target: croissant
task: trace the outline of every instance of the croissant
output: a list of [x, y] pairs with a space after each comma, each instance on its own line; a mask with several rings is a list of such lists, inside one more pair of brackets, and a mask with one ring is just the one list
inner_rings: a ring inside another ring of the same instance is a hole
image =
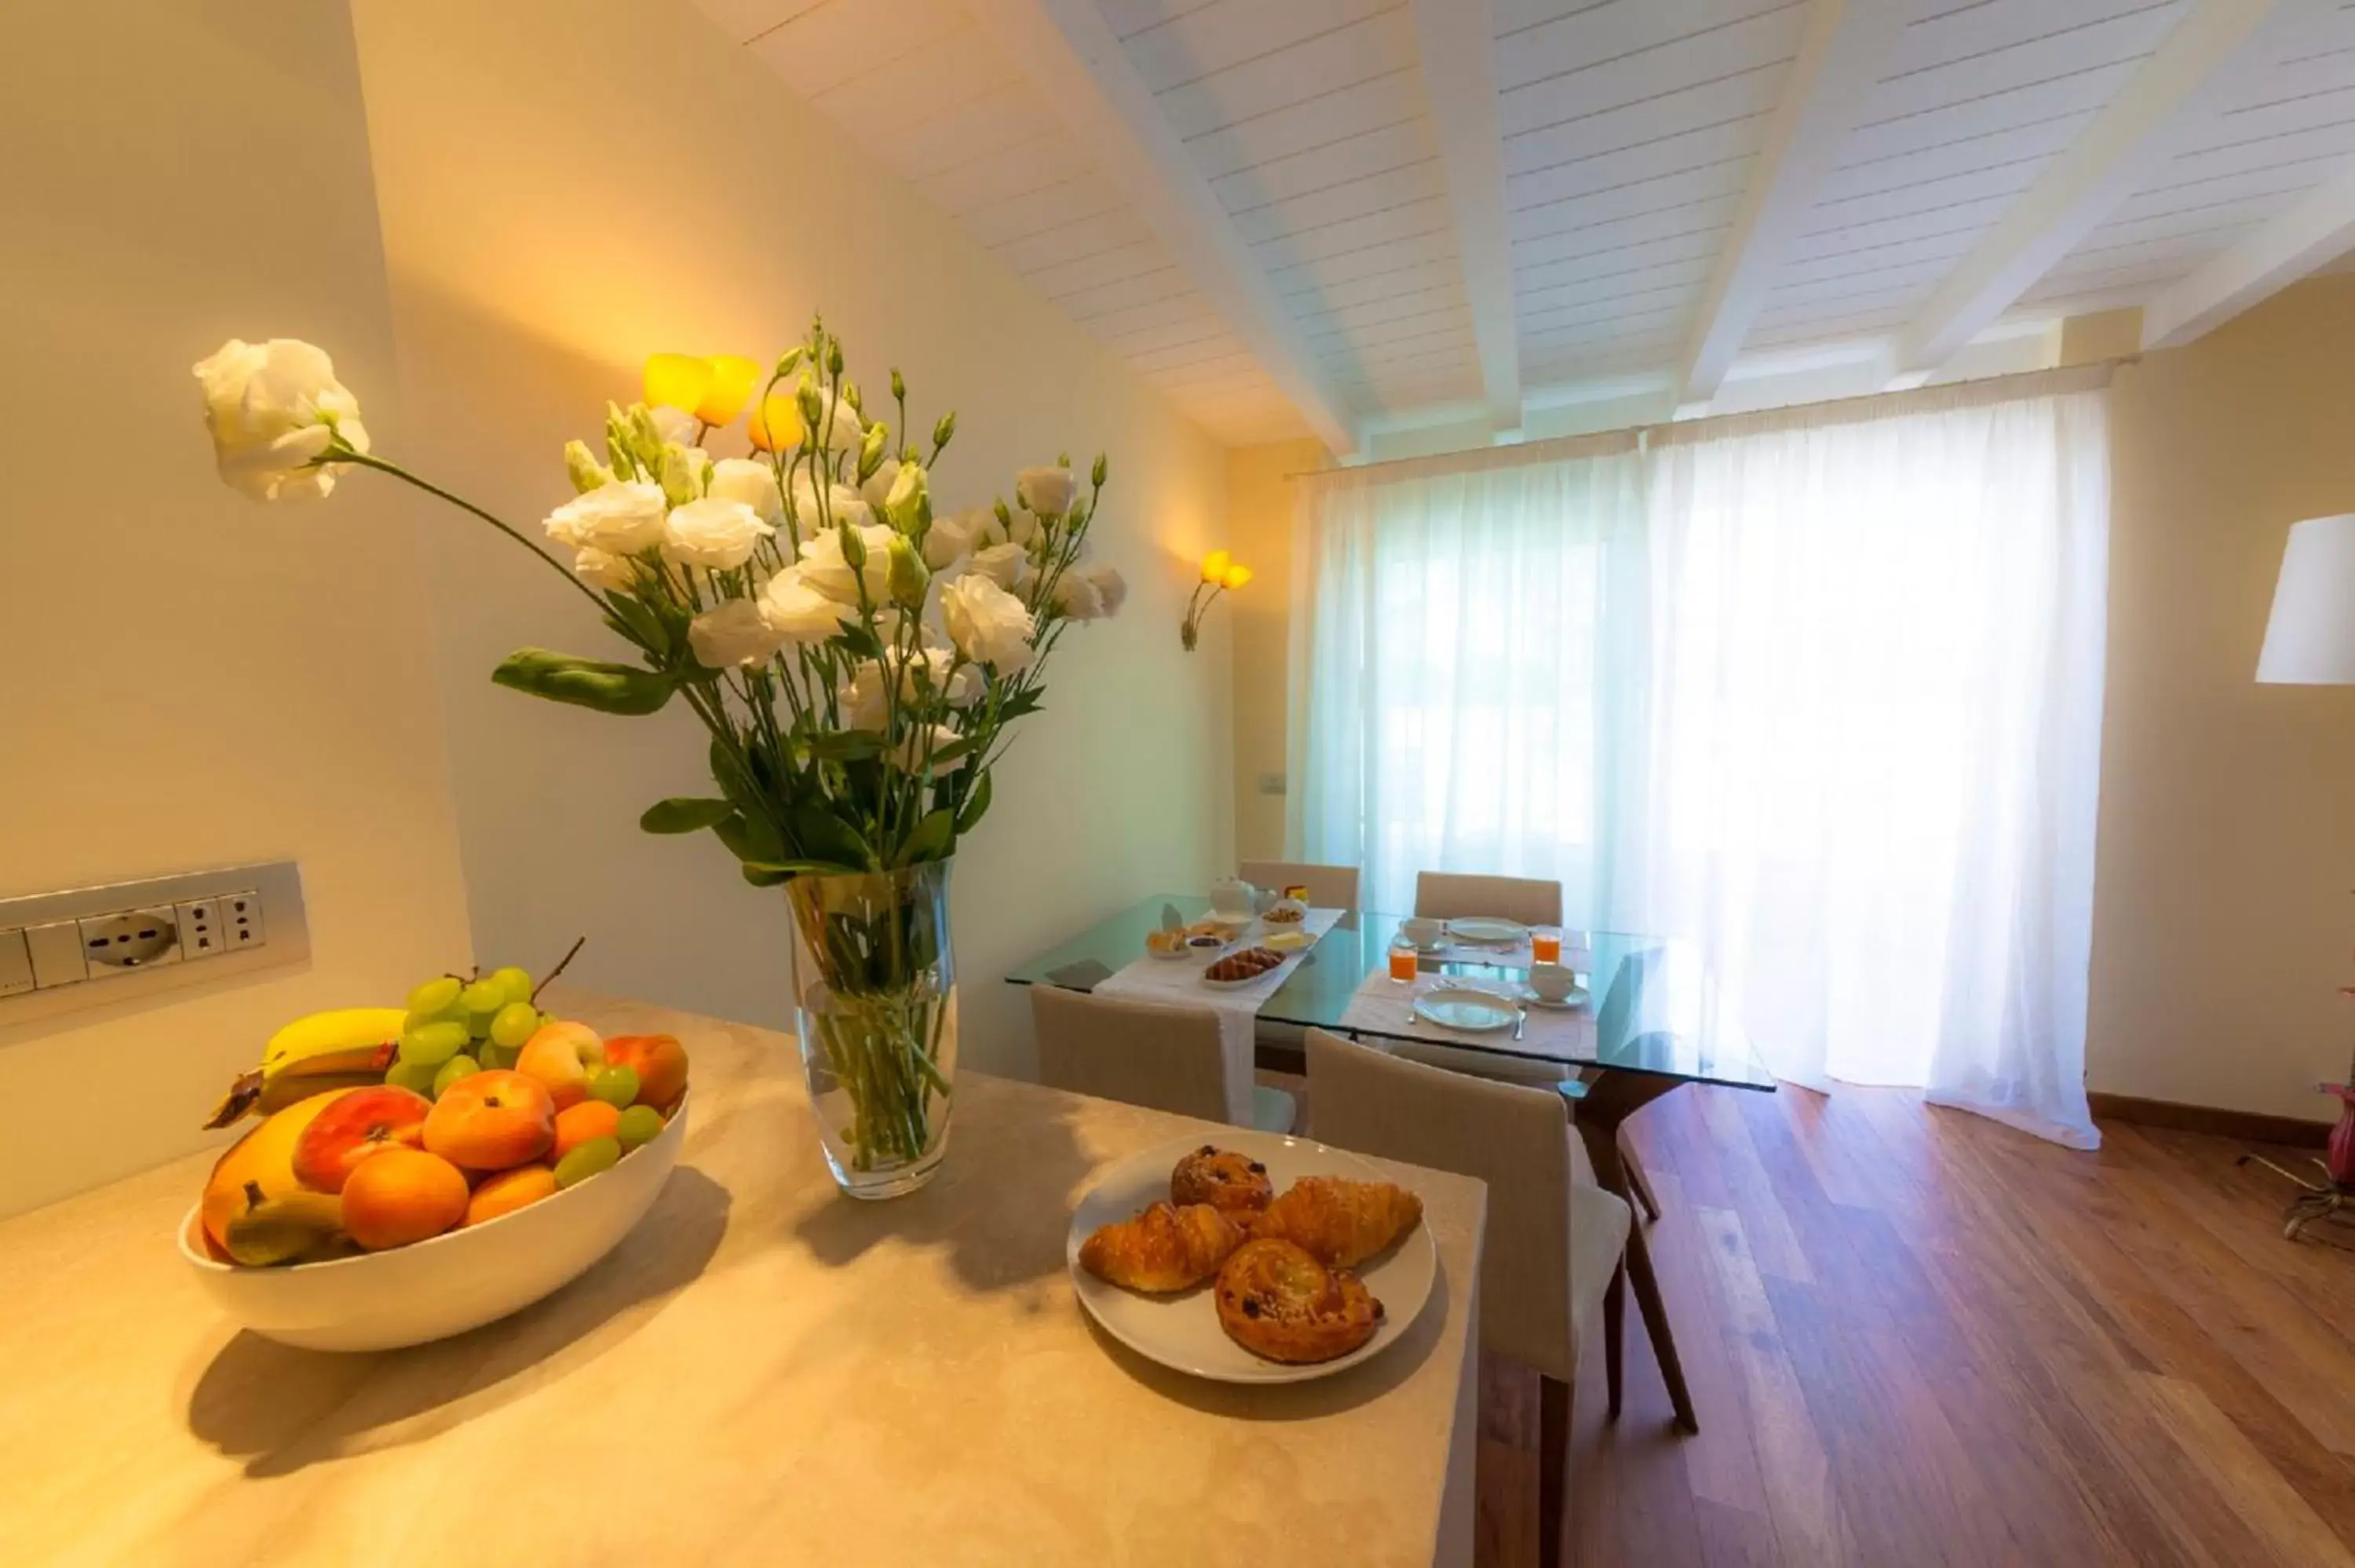
[[1206, 1144], [1179, 1160], [1171, 1175], [1171, 1200], [1178, 1204], [1207, 1203], [1228, 1213], [1241, 1224], [1250, 1213], [1265, 1208], [1273, 1197], [1273, 1184], [1264, 1164], [1241, 1153]]
[[1220, 1271], [1214, 1295], [1220, 1326], [1239, 1345], [1265, 1359], [1288, 1363], [1321, 1362], [1344, 1355], [1368, 1342], [1384, 1318], [1384, 1309], [1353, 1272], [1327, 1267], [1301, 1247], [1285, 1240], [1252, 1239], [1235, 1251]]
[[1082, 1243], [1078, 1261], [1091, 1273], [1113, 1284], [1141, 1292], [1167, 1293], [1185, 1290], [1210, 1277], [1244, 1238], [1241, 1230], [1216, 1208], [1199, 1204], [1178, 1207], [1156, 1202], [1130, 1219], [1101, 1226]]
[[1423, 1206], [1418, 1194], [1389, 1182], [1361, 1182], [1329, 1175], [1302, 1178], [1249, 1222], [1251, 1236], [1289, 1239], [1331, 1267], [1351, 1267], [1388, 1247], [1419, 1221]]

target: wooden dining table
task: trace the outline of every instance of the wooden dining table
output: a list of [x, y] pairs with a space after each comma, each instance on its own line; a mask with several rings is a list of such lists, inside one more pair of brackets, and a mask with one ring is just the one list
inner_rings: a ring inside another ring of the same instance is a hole
[[1219, 1563], [1467, 1563], [1470, 1559], [1483, 1184], [1460, 1176], [1376, 1161], [1422, 1195], [1441, 1279], [1410, 1329], [1379, 1356], [1317, 1382], [1246, 1386], [1201, 1381], [1147, 1361], [1093, 1328], [1065, 1272], [1069, 1216], [1101, 1170], [1156, 1144], [1216, 1137], [1214, 1125], [966, 1071], [958, 1074], [949, 1153], [939, 1177], [913, 1196], [873, 1204], [840, 1197], [826, 1171], [790, 1036], [662, 1009], [558, 991], [557, 1009], [609, 1033], [674, 1033], [689, 1046], [696, 1090], [682, 1158], [648, 1214], [614, 1251], [569, 1287], [506, 1319], [435, 1344], [366, 1355], [290, 1350], [224, 1320], [173, 1245], [209, 1163], [201, 1155], [0, 1223], [0, 1277], [9, 1287], [0, 1370], [0, 1563], [452, 1565], [809, 1563], [1188, 1565]]
[[[1645, 1107], [1686, 1084], [1700, 1083], [1774, 1093], [1775, 1078], [1721, 998], [1695, 945], [1673, 938], [1602, 931], [1565, 934], [1564, 958], [1589, 993], [1572, 1029], [1529, 1033], [1444, 1032], [1423, 1026], [1402, 1005], [1375, 1013], [1352, 1005], [1368, 976], [1385, 968], [1406, 916], [1353, 910], [1327, 932], [1258, 1008], [1260, 1066], [1296, 1074], [1305, 1070], [1296, 1031], [1315, 1026], [1392, 1047], [1441, 1044], [1470, 1070], [1550, 1086], [1562, 1096], [1599, 1184], [1657, 1218], [1657, 1205], [1625, 1137], [1627, 1121]], [[1188, 921], [1206, 914], [1210, 903], [1199, 895], [1156, 895], [1123, 908], [1007, 975], [1009, 981], [1089, 990], [1142, 956], [1146, 934], [1172, 912]], [[1642, 1224], [1630, 1230], [1625, 1277], [1659, 1363], [1678, 1427], [1692, 1433], [1699, 1425]], [[1420, 963], [1423, 976], [1508, 977], [1524, 971], [1528, 959], [1458, 942]]]

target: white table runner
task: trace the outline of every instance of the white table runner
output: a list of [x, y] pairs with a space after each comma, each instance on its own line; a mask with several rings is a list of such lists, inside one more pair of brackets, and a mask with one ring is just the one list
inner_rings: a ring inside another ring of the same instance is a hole
[[1202, 976], [1216, 956], [1190, 954], [1180, 960], [1142, 955], [1092, 987], [1097, 994], [1121, 996], [1158, 1005], [1210, 1011], [1220, 1019], [1231, 1122], [1249, 1126], [1255, 1056], [1256, 1014], [1270, 996], [1282, 986], [1320, 938], [1338, 922], [1344, 910], [1311, 907], [1296, 927], [1269, 927], [1255, 920], [1228, 952], [1256, 945], [1273, 929], [1299, 928], [1311, 938], [1309, 946], [1286, 956], [1284, 962], [1247, 984], [1227, 990], [1205, 985]]
[[[1340, 1021], [1343, 1029], [1362, 1031], [1393, 1038], [1404, 1037], [1555, 1060], [1592, 1060], [1596, 1046], [1592, 1001], [1570, 1010], [1518, 1002], [1518, 983], [1491, 977], [1422, 974], [1412, 982], [1391, 981], [1385, 969], [1367, 975], [1345, 1009]], [[1465, 1031], [1438, 1026], [1412, 1011], [1414, 997], [1443, 985], [1493, 991], [1512, 1005], [1524, 1005], [1528, 1018], [1518, 1041], [1510, 1030]]]

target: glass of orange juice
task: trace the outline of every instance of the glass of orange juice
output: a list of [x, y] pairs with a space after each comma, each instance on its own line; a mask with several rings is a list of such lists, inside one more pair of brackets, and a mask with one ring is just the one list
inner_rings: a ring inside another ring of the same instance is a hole
[[1533, 962], [1558, 963], [1561, 958], [1561, 934], [1558, 928], [1544, 927], [1532, 929], [1530, 937]]
[[1419, 969], [1418, 952], [1412, 946], [1401, 942], [1395, 942], [1389, 949], [1389, 976], [1394, 982], [1406, 983], [1416, 980]]

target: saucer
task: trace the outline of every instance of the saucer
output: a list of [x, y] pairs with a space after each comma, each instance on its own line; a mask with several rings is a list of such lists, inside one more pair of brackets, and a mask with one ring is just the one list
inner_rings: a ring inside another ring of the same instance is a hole
[[1518, 1000], [1529, 1005], [1552, 1011], [1572, 1011], [1584, 1006], [1591, 1001], [1591, 995], [1584, 987], [1577, 987], [1566, 997], [1559, 1001], [1549, 1000], [1526, 988], [1519, 993]]

